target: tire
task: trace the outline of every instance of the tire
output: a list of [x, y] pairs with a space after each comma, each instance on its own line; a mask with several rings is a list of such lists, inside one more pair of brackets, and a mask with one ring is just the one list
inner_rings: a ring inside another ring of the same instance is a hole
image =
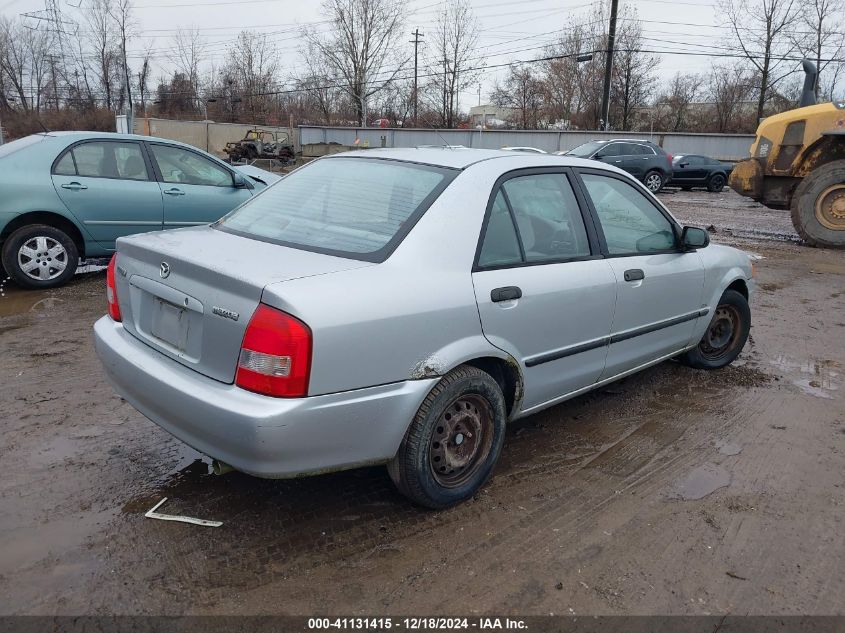
[[716, 173], [711, 176], [708, 180], [707, 185], [707, 190], [712, 193], [721, 192], [724, 188], [727, 181], [724, 174], [720, 173]]
[[657, 170], [652, 170], [646, 174], [643, 181], [646, 187], [653, 193], [657, 193], [662, 190], [662, 189], [665, 184], [665, 178], [661, 172]]
[[12, 280], [21, 287], [29, 289], [42, 289], [55, 287], [65, 284], [75, 273], [79, 260], [78, 250], [73, 240], [62, 230], [52, 226], [41, 224], [35, 224], [22, 227], [13, 232], [3, 245], [1, 257], [3, 266]]
[[424, 400], [408, 429], [397, 453], [388, 466], [388, 472], [399, 491], [417, 504], [432, 509], [443, 509], [471, 498], [489, 477], [498, 459], [504, 439], [507, 416], [504, 397], [498, 383], [488, 374], [472, 366], [461, 366], [445, 375], [435, 386]]
[[820, 247], [845, 248], [845, 159], [828, 163], [815, 169], [799, 183], [792, 197], [791, 212], [793, 224], [798, 234], [808, 245]]
[[697, 346], [680, 357], [681, 362], [693, 368], [710, 370], [725, 367], [734, 361], [742, 350], [748, 338], [751, 325], [751, 314], [747, 300], [740, 292], [728, 289], [723, 294], [706, 332]]

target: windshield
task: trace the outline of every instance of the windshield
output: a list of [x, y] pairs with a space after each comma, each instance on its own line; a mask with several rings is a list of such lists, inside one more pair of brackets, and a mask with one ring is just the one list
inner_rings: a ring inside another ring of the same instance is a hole
[[588, 142], [572, 149], [567, 152], [570, 155], [581, 157], [589, 157], [604, 145], [604, 143], [592, 142]]
[[0, 158], [10, 155], [20, 150], [44, 140], [44, 136], [36, 134], [0, 145]]
[[377, 262], [385, 260], [419, 218], [453, 178], [456, 172], [448, 169], [388, 160], [361, 158], [332, 158], [318, 160], [290, 174], [258, 196], [232, 212], [217, 223], [218, 228], [303, 249]]

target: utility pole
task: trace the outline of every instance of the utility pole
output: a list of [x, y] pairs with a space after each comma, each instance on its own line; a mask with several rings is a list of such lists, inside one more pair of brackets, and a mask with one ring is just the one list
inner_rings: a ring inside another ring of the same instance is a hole
[[618, 0], [612, 0], [607, 45], [605, 71], [603, 91], [602, 108], [601, 113], [603, 130], [608, 130], [609, 126], [609, 116], [611, 77], [612, 73], [617, 18]]
[[418, 47], [420, 42], [420, 38], [424, 36], [417, 27], [412, 34], [415, 38], [409, 42], [414, 43], [414, 76], [413, 99], [413, 110], [414, 128], [418, 127]]
[[443, 63], [444, 80], [443, 87], [443, 92], [442, 96], [443, 100], [443, 117], [444, 127], [448, 126], [447, 119], [447, 59], [444, 54]]

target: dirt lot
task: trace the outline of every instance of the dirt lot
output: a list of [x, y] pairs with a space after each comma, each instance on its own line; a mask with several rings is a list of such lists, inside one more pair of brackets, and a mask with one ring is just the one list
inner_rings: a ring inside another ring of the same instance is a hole
[[[713, 239], [759, 253], [759, 291], [754, 301], [752, 339], [736, 365], [720, 372], [701, 373], [670, 362], [512, 425], [494, 478], [472, 502], [440, 514], [416, 509], [394, 492], [382, 467], [294, 481], [264, 481], [237, 474], [210, 476], [206, 460], [147, 421], [112, 392], [94, 355], [90, 326], [105, 310], [103, 272], [80, 275], [70, 286], [50, 292], [24, 293], [5, 286], [0, 299], [0, 422], [0, 535], [0, 614], [208, 613], [341, 614], [706, 614], [845, 614], [845, 410], [841, 376], [845, 357], [845, 253], [800, 247], [785, 213], [764, 211], [731, 193], [665, 193], [663, 198], [684, 222], [714, 227]], [[145, 519], [143, 513], [163, 497], [169, 498], [162, 511], [222, 520], [218, 529]]]

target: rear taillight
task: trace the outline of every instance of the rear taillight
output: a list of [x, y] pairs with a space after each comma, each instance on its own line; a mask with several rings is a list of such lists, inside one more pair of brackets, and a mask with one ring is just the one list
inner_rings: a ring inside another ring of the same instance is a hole
[[264, 304], [259, 304], [248, 325], [241, 348], [235, 382], [239, 387], [265, 395], [277, 397], [302, 397], [307, 395], [310, 371], [312, 343], [311, 332], [307, 325], [293, 316]]
[[667, 153], [667, 156], [670, 163], [673, 161], [673, 155], [671, 153]]
[[116, 262], [116, 253], [110, 260], [107, 270], [107, 289], [108, 311], [109, 316], [116, 322], [121, 322], [122, 318], [117, 295], [115, 272]]

